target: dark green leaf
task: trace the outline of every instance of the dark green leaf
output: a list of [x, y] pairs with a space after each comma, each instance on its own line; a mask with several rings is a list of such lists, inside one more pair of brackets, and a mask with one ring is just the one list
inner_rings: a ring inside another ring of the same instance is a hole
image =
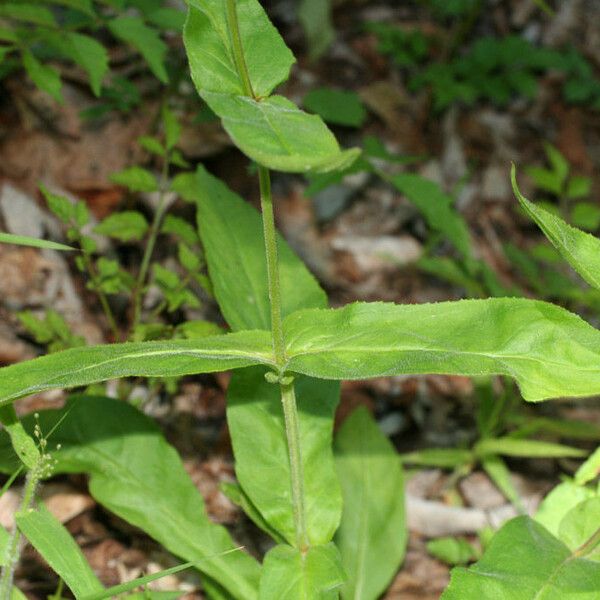
[[318, 88], [312, 90], [304, 97], [303, 104], [306, 109], [319, 115], [327, 122], [333, 124], [354, 127], [361, 127], [366, 119], [366, 111], [359, 96], [354, 92], [341, 91], [328, 88]]
[[27, 73], [33, 82], [38, 88], [47, 93], [58, 102], [63, 102], [61, 90], [62, 85], [59, 73], [52, 67], [43, 64], [34, 56], [30, 50], [24, 49], [22, 55], [23, 65]]

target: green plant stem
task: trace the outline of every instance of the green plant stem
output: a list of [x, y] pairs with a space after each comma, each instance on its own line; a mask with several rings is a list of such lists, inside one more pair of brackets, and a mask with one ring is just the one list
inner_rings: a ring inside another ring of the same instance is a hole
[[[282, 372], [286, 361], [285, 346], [282, 323], [282, 310], [278, 260], [277, 241], [269, 170], [260, 164], [258, 168], [263, 229], [267, 268], [273, 350], [276, 364]], [[306, 550], [308, 546], [304, 495], [303, 474], [297, 407], [293, 382], [286, 383], [280, 382], [280, 389], [283, 408], [290, 469], [291, 500], [295, 526], [297, 547], [302, 550]], [[243, 51], [235, 0], [227, 0], [227, 18], [234, 51], [234, 60], [246, 95], [257, 100], [253, 91]]]
[[166, 194], [169, 161], [168, 156], [165, 156], [163, 164], [159, 189], [159, 197], [158, 204], [150, 229], [139, 272], [136, 281], [133, 294], [133, 316], [131, 324], [130, 332], [133, 332], [139, 323], [141, 318], [141, 312], [143, 291], [153, 253], [160, 228], [167, 207]]
[[[21, 533], [15, 523], [8, 547], [4, 565], [0, 574], [0, 600], [11, 600], [14, 574], [20, 555], [20, 549]], [[39, 480], [38, 470], [34, 468], [29, 471], [27, 475], [21, 503], [18, 512], [23, 512], [30, 509]]]
[[103, 311], [106, 317], [115, 342], [119, 340], [119, 330], [111, 308], [105, 293], [100, 289], [99, 278], [89, 254], [84, 251], [83, 254], [83, 260], [85, 268], [90, 276]]

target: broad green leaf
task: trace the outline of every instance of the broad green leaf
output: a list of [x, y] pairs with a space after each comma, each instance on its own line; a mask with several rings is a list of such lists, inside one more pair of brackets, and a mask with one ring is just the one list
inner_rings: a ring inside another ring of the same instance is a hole
[[455, 568], [451, 574], [451, 583], [440, 600], [477, 600], [485, 598], [496, 598], [504, 600], [591, 600], [597, 598], [600, 587], [600, 569], [597, 563], [574, 555], [565, 544], [554, 537], [544, 527], [527, 517], [519, 517], [508, 522], [496, 533], [482, 559], [470, 568]]
[[[184, 30], [184, 41], [193, 80], [200, 94], [207, 92], [222, 93], [240, 96], [245, 94], [235, 63], [227, 17], [227, 2], [220, 0], [189, 0], [188, 5], [188, 15]], [[257, 97], [267, 97], [275, 87], [287, 79], [291, 66], [296, 60], [277, 31], [270, 22], [258, 0], [236, 0], [236, 5], [242, 45], [245, 51], [245, 60], [253, 90]]]
[[140, 213], [136, 211], [122, 211], [110, 215], [94, 228], [95, 233], [103, 235], [123, 241], [139, 240], [143, 238], [149, 227], [145, 217]]
[[61, 90], [62, 85], [59, 73], [54, 68], [39, 62], [30, 50], [26, 49], [22, 51], [22, 57], [23, 65], [27, 73], [33, 82], [38, 88], [47, 93], [58, 102], [63, 102]]
[[134, 166], [115, 173], [110, 176], [110, 180], [114, 183], [125, 186], [132, 192], [152, 192], [157, 190], [159, 186], [155, 176], [147, 170], [137, 166]]
[[149, 377], [170, 377], [225, 370], [259, 364], [270, 364], [272, 351], [270, 335], [264, 331], [246, 331], [199, 339], [117, 344], [77, 348], [55, 353], [0, 369], [0, 403], [4, 404], [23, 396], [54, 388], [86, 386], [93, 383], [115, 378], [132, 376]]
[[[57, 461], [55, 473], [88, 473], [90, 477], [90, 493], [98, 502], [123, 519], [146, 532], [168, 550], [185, 561], [193, 562], [202, 573], [219, 582], [231, 598], [238, 600], [252, 600], [257, 598], [259, 567], [255, 560], [243, 552], [235, 552], [222, 556], [217, 556], [237, 547], [223, 527], [215, 524], [206, 516], [202, 497], [188, 476], [177, 453], [165, 440], [161, 432], [151, 420], [129, 404], [109, 398], [79, 396], [71, 399], [65, 409], [40, 411], [39, 423], [44, 434], [53, 430], [49, 444], [61, 444], [61, 450], [52, 454]], [[15, 462], [6, 460], [10, 441], [0, 432], [0, 466], [4, 472], [12, 472]], [[36, 422], [31, 414], [23, 420], [30, 433]]]
[[258, 101], [245, 96], [236, 96], [213, 92], [202, 94], [204, 99], [214, 112], [221, 118], [224, 128], [238, 147], [247, 155], [260, 164], [272, 169], [290, 172], [303, 172], [310, 171], [323, 172], [346, 168], [361, 154], [359, 149], [341, 151], [336, 139], [319, 116], [306, 114], [284, 97], [275, 95]]
[[222, 119], [223, 125], [237, 146], [252, 159], [264, 166], [289, 172], [324, 171], [340, 168], [354, 161], [360, 151], [356, 150], [341, 152], [336, 140], [320, 118], [303, 112], [284, 97], [269, 95], [276, 86], [287, 78], [294, 58], [256, 0], [243, 0], [236, 2], [241, 41], [252, 92], [246, 89], [235, 61], [226, 3], [221, 0], [191, 0], [184, 32], [184, 38], [193, 80], [200, 95], [214, 112]]
[[536, 401], [559, 396], [588, 396], [600, 393], [600, 332], [572, 313], [548, 303], [524, 299], [495, 298], [486, 300], [468, 300], [418, 305], [398, 305], [382, 303], [358, 303], [334, 310], [303, 310], [293, 314], [283, 322], [287, 344], [287, 370], [328, 379], [359, 379], [381, 376], [423, 373], [475, 375], [505, 374], [517, 380], [525, 400]]
[[310, 547], [305, 553], [298, 549], [284, 545], [279, 545], [270, 550], [265, 557], [261, 574], [259, 600], [307, 600], [311, 599], [328, 600], [337, 600], [339, 596], [339, 589], [345, 579], [338, 550], [332, 542], [326, 545]]
[[39, 248], [66, 251], [75, 250], [72, 247], [47, 240], [39, 239], [26, 236], [17, 235], [0, 232], [0, 243], [14, 244]]
[[366, 110], [360, 98], [357, 93], [326, 88], [318, 88], [310, 91], [303, 99], [303, 106], [308, 110], [319, 115], [327, 122], [333, 124], [354, 127], [361, 127], [366, 119]]
[[[236, 475], [244, 491], [269, 525], [293, 545], [296, 540], [291, 498], [289, 463], [284, 420], [279, 387], [264, 380], [264, 369], [255, 368], [241, 371], [232, 378], [228, 391], [227, 417], [236, 461]], [[334, 414], [339, 398], [339, 385], [335, 382], [321, 381], [304, 377], [296, 377], [295, 384], [298, 405], [301, 451], [303, 467], [306, 519], [309, 542], [315, 545], [324, 544], [330, 541], [339, 524], [341, 509], [341, 494], [335, 475], [331, 446]]]
[[19, 21], [28, 22], [37, 25], [49, 27], [56, 27], [57, 23], [52, 13], [48, 8], [31, 3], [19, 2], [3, 2], [0, 6], [0, 17], [3, 17]]
[[440, 538], [427, 542], [426, 547], [428, 552], [435, 557], [444, 562], [451, 565], [464, 564], [468, 563], [477, 558], [477, 551], [468, 541], [463, 538], [445, 537], [447, 538]]
[[[196, 172], [195, 189], [198, 211], [198, 224], [215, 293], [224, 316], [233, 330], [254, 329], [269, 329], [270, 325], [266, 264], [260, 214], [225, 185], [200, 166]], [[279, 269], [282, 300], [282, 312], [285, 316], [301, 308], [325, 307], [327, 303], [326, 296], [312, 275], [292, 251], [280, 235], [278, 241]]]
[[575, 478], [575, 482], [579, 485], [584, 485], [593, 480], [600, 475], [600, 446], [581, 464], [576, 473]]
[[477, 443], [474, 449], [477, 455], [482, 456], [490, 454], [497, 454], [505, 456], [540, 458], [573, 457], [581, 457], [585, 455], [585, 452], [579, 449], [559, 444], [536, 440], [520, 439], [508, 437], [494, 439], [492, 438], [485, 439]]
[[342, 589], [342, 599], [347, 600], [376, 600], [388, 585], [403, 560], [406, 548], [407, 536], [405, 517], [403, 475], [399, 457], [391, 444], [378, 428], [373, 419], [365, 408], [359, 408], [344, 422], [335, 439], [335, 452], [337, 469], [342, 487], [344, 503], [342, 521], [336, 536], [336, 541], [348, 579]]
[[[577, 551], [588, 540], [593, 536], [600, 527], [600, 497], [595, 497], [586, 500], [580, 503], [569, 511], [560, 523], [558, 534], [559, 539], [565, 543], [571, 551]], [[592, 560], [600, 561], [600, 548], [597, 548], [586, 556]]]
[[594, 491], [588, 488], [577, 485], [569, 481], [560, 484], [553, 489], [543, 500], [534, 519], [554, 535], [558, 535], [560, 524], [570, 510], [585, 500], [595, 497]]
[[438, 184], [421, 176], [413, 174], [402, 174], [389, 177], [389, 181], [416, 206], [423, 215], [431, 228], [444, 234], [465, 257], [470, 257], [472, 253], [471, 246], [471, 239], [465, 222], [453, 206], [454, 200], [442, 191]]
[[516, 181], [516, 170], [513, 164], [511, 175], [513, 190], [522, 207], [527, 213], [538, 225], [545, 235], [561, 254], [586, 282], [600, 290], [600, 240], [589, 234], [572, 227], [558, 217], [541, 208], [528, 200], [521, 194]]
[[109, 21], [107, 25], [111, 33], [118, 39], [131, 45], [143, 56], [154, 75], [163, 83], [168, 83], [168, 76], [165, 67], [164, 62], [167, 51], [167, 46], [161, 39], [159, 33], [154, 29], [148, 26], [139, 17], [125, 16], [120, 16]]
[[74, 594], [76, 598], [87, 596], [102, 591], [104, 588], [94, 573], [78, 545], [67, 530], [48, 510], [43, 503], [35, 509], [30, 509], [16, 513], [16, 522], [18, 527], [28, 540], [66, 584]]

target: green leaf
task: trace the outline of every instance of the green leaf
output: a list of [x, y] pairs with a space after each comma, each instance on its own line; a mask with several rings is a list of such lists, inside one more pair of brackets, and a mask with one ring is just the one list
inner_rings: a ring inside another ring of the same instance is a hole
[[568, 162], [558, 149], [549, 143], [544, 143], [544, 149], [554, 172], [561, 183], [564, 184], [570, 171], [570, 166]]
[[561, 600], [567, 598], [571, 600], [594, 600], [600, 588], [600, 569], [595, 562], [577, 557], [570, 552], [567, 546], [553, 536], [539, 524], [527, 517], [519, 517], [508, 522], [496, 533], [482, 559], [469, 569], [456, 568], [452, 571], [450, 584], [440, 600], [465, 600], [485, 598], [501, 598], [505, 600]]
[[303, 99], [303, 104], [306, 109], [319, 115], [327, 122], [333, 124], [352, 127], [361, 127], [366, 119], [366, 110], [359, 96], [354, 92], [343, 91], [327, 88], [317, 88], [310, 91]]
[[558, 535], [560, 524], [570, 510], [582, 502], [597, 495], [591, 489], [574, 484], [573, 482], [568, 481], [560, 484], [551, 491], [542, 502], [535, 517], [536, 521], [545, 527], [548, 531], [554, 535]]
[[270, 550], [265, 557], [261, 574], [259, 600], [306, 600], [310, 599], [335, 600], [339, 597], [339, 589], [345, 579], [338, 551], [334, 544], [330, 543], [326, 545], [310, 547], [306, 552], [284, 545], [279, 545]]
[[247, 331], [218, 336], [207, 337], [200, 340], [184, 340], [118, 344], [78, 348], [56, 353], [0, 369], [0, 403], [4, 404], [20, 397], [48, 389], [83, 386], [114, 378], [133, 376], [148, 377], [170, 377], [224, 370], [259, 364], [271, 365], [272, 349], [270, 335], [265, 331]]
[[520, 439], [508, 437], [494, 439], [490, 438], [482, 440], [476, 444], [474, 450], [478, 456], [482, 456], [493, 454], [499, 454], [505, 456], [540, 458], [575, 457], [585, 456], [585, 452], [579, 449], [559, 444], [535, 440]]
[[537, 206], [528, 200], [521, 194], [516, 181], [516, 170], [513, 164], [511, 175], [513, 190], [522, 207], [527, 213], [538, 225], [542, 230], [544, 234], [569, 263], [582, 277], [586, 281], [595, 288], [600, 289], [600, 240], [569, 225], [560, 218]]
[[[571, 551], [575, 552], [589, 539], [598, 531], [600, 524], [600, 497], [595, 497], [583, 501], [569, 511], [560, 523], [558, 535], [559, 539], [565, 543]], [[600, 548], [596, 547], [596, 549], [586, 556], [591, 560], [600, 561]]]
[[138, 17], [124, 16], [120, 16], [109, 21], [107, 25], [112, 34], [118, 39], [127, 43], [134, 47], [145, 59], [154, 75], [163, 83], [168, 83], [168, 76], [165, 67], [164, 62], [167, 51], [167, 46], [161, 39], [159, 34], [155, 29], [148, 26]]
[[147, 13], [146, 16], [147, 21], [162, 30], [172, 30], [179, 33], [182, 31], [185, 21], [185, 12], [176, 8], [162, 7]]
[[[269, 525], [293, 546], [296, 542], [296, 537], [291, 498], [289, 463], [283, 411], [278, 386], [265, 382], [264, 369], [242, 370], [232, 378], [228, 391], [227, 417], [236, 461], [236, 475], [244, 491]], [[339, 398], [339, 385], [335, 382], [320, 381], [304, 377], [296, 377], [295, 384], [299, 414], [300, 441], [302, 453], [307, 531], [310, 544], [318, 545], [329, 542], [339, 524], [341, 512], [341, 492], [336, 481], [331, 446], [334, 414]]]
[[600, 475], [600, 446], [583, 462], [578, 469], [575, 476], [575, 482], [579, 485], [584, 485], [593, 480]]
[[[36, 469], [40, 460], [40, 453], [34, 440], [25, 430], [22, 422], [17, 415], [13, 405], [0, 406], [0, 421], [4, 428], [10, 439], [10, 443], [19, 461], [19, 467], [23, 465], [29, 469]], [[11, 473], [16, 469], [12, 468]]]
[[571, 220], [574, 226], [582, 228], [590, 231], [594, 231], [600, 227], [600, 208], [595, 204], [587, 202], [580, 202], [575, 205], [571, 213]]
[[390, 182], [415, 205], [422, 214], [431, 228], [445, 235], [465, 257], [470, 257], [472, 253], [470, 236], [465, 222], [453, 206], [454, 200], [442, 191], [438, 184], [418, 175], [410, 174], [401, 174], [389, 178]]
[[[253, 600], [257, 598], [259, 567], [255, 560], [242, 551], [221, 556], [217, 555], [237, 547], [224, 527], [213, 524], [206, 514], [202, 497], [188, 476], [176, 451], [165, 440], [158, 428], [149, 418], [127, 403], [107, 398], [80, 396], [71, 399], [65, 409], [40, 411], [39, 422], [43, 432], [51, 431], [57, 426], [51, 437], [52, 444], [61, 443], [61, 450], [55, 453], [55, 473], [90, 473], [90, 494], [99, 502], [122, 519], [146, 532], [169, 551], [186, 561], [194, 562], [200, 571], [218, 582], [235, 600]], [[8, 440], [0, 438], [0, 457], [6, 457]], [[24, 419], [28, 430], [33, 431], [35, 420], [31, 415]], [[14, 466], [3, 461], [2, 470]]]
[[155, 176], [147, 170], [137, 166], [131, 167], [115, 173], [110, 176], [110, 180], [114, 183], [127, 187], [132, 192], [153, 192], [157, 190], [159, 186]]
[[50, 192], [44, 185], [40, 185], [39, 188], [43, 195], [52, 213], [65, 224], [69, 224], [74, 219], [75, 213], [75, 205], [70, 200], [63, 196]]
[[567, 187], [566, 194], [569, 199], [576, 199], [585, 197], [590, 194], [592, 187], [592, 178], [581, 176], [573, 176], [569, 181]]
[[172, 111], [164, 104], [161, 115], [165, 134], [165, 143], [167, 150], [172, 150], [178, 142], [181, 135], [181, 127]]
[[33, 82], [38, 88], [47, 93], [58, 102], [62, 103], [63, 99], [61, 91], [62, 84], [59, 73], [52, 67], [40, 63], [30, 50], [24, 49], [22, 52], [22, 57], [23, 65], [27, 73]]
[[404, 557], [407, 540], [407, 532], [405, 518], [403, 473], [398, 455], [391, 444], [378, 428], [372, 417], [365, 408], [359, 408], [344, 422], [335, 439], [335, 452], [337, 469], [342, 487], [344, 504], [342, 520], [336, 539], [348, 579], [342, 590], [342, 599], [347, 600], [376, 600], [386, 588], [398, 569]]
[[102, 80], [108, 71], [108, 54], [106, 48], [95, 39], [89, 36], [75, 32], [64, 32], [65, 47], [73, 61], [82, 67], [87, 73], [90, 79], [90, 85], [94, 94], [100, 97]]
[[497, 487], [507, 499], [522, 511], [522, 501], [510, 475], [510, 472], [506, 464], [499, 456], [493, 455], [488, 455], [481, 458], [481, 464], [486, 473]]
[[5, 2], [0, 5], [0, 17], [4, 17], [37, 25], [49, 27], [54, 27], [58, 25], [51, 11], [46, 7], [31, 3], [15, 2]]
[[534, 401], [563, 396], [588, 396], [600, 393], [600, 333], [577, 316], [549, 303], [524, 299], [493, 298], [486, 300], [468, 300], [418, 305], [398, 305], [382, 303], [358, 303], [334, 310], [304, 310], [296, 312], [283, 322], [287, 344], [288, 370], [326, 379], [352, 379], [416, 373], [433, 373], [475, 375], [506, 374], [516, 379], [526, 400]]
[[145, 150], [149, 152], [157, 155], [163, 157], [166, 153], [165, 149], [161, 143], [157, 138], [150, 136], [141, 136], [137, 141]]
[[473, 453], [469, 450], [449, 448], [433, 448], [401, 454], [401, 459], [404, 464], [410, 464], [422, 466], [428, 466], [444, 468], [453, 468], [472, 463], [474, 459]]
[[124, 211], [114, 213], [110, 215], [94, 228], [95, 233], [117, 239], [124, 242], [136, 240], [141, 240], [147, 232], [149, 226], [144, 216], [140, 213], [136, 211]]
[[[233, 330], [253, 329], [257, 328], [266, 329], [270, 328], [270, 318], [266, 267], [260, 213], [234, 193], [222, 182], [208, 173], [201, 165], [196, 173], [195, 188], [198, 211], [198, 224], [216, 297], [225, 318]], [[315, 279], [280, 236], [278, 240], [279, 268], [282, 302], [282, 314], [285, 316], [301, 308], [324, 307], [327, 303], [326, 296]]]
[[331, 19], [331, 0], [301, 0], [298, 10], [298, 18], [304, 30], [309, 46], [309, 57], [314, 60], [320, 57], [328, 48], [333, 41], [335, 36]]
[[[200, 94], [205, 92], [222, 93], [238, 96], [244, 95], [244, 88], [236, 67], [228, 25], [226, 3], [222, 0], [189, 0], [188, 5], [188, 15], [184, 30], [184, 40], [193, 80]], [[274, 88], [287, 79], [291, 66], [296, 61], [257, 0], [237, 0], [236, 5], [242, 45], [246, 52], [245, 60], [253, 90], [257, 97], [267, 97]]]
[[360, 149], [341, 151], [336, 139], [319, 117], [305, 113], [284, 97], [275, 95], [259, 101], [243, 96], [235, 96], [213, 92], [201, 94], [213, 111], [221, 118], [224, 128], [238, 147], [248, 156], [260, 164], [272, 169], [289, 172], [325, 172], [344, 168], [353, 163], [360, 153]]
[[66, 584], [77, 598], [90, 595], [105, 590], [91, 568], [78, 545], [67, 530], [48, 510], [41, 502], [36, 509], [30, 509], [16, 513], [16, 522], [18, 527], [28, 540]]
[[199, 240], [198, 234], [194, 228], [190, 223], [183, 219], [170, 214], [167, 214], [164, 219], [161, 229], [161, 233], [170, 234], [177, 236], [190, 246], [194, 246]]
[[20, 245], [45, 249], [48, 249], [64, 251], [71, 251], [75, 249], [63, 244], [41, 239], [18, 235], [11, 234], [0, 232], [0, 243]]
[[237, 146], [253, 160], [267, 167], [291, 172], [324, 171], [340, 168], [354, 161], [360, 150], [341, 152], [336, 140], [320, 118], [303, 112], [285, 98], [278, 96], [269, 96], [273, 89], [287, 77], [294, 58], [256, 0], [242, 0], [236, 4], [242, 47], [246, 52], [245, 61], [254, 97], [248, 94], [237, 68], [228, 24], [226, 3], [219, 0], [191, 0], [184, 33], [184, 38], [193, 80], [200, 95], [214, 112], [222, 119], [223, 125]]
[[429, 541], [426, 545], [427, 551], [433, 556], [450, 565], [466, 564], [477, 558], [477, 551], [468, 541], [463, 538], [446, 537]]

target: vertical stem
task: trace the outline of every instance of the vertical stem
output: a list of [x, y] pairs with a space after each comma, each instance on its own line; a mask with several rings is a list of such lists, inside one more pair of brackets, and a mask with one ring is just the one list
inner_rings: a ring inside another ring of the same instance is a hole
[[[14, 575], [19, 558], [19, 549], [21, 537], [20, 531], [15, 523], [8, 547], [4, 565], [0, 574], [0, 600], [10, 600], [12, 595], [12, 591]], [[35, 468], [29, 471], [27, 475], [21, 503], [18, 512], [23, 512], [30, 508], [39, 480], [37, 469]]]
[[271, 318], [271, 325], [273, 348], [276, 361], [281, 368], [285, 363], [285, 351], [281, 312], [281, 297], [278, 267], [278, 256], [272, 197], [269, 170], [259, 165], [259, 176], [263, 230], [265, 245]]
[[[269, 170], [260, 164], [258, 168], [260, 189], [263, 229], [267, 267], [272, 339], [274, 356], [278, 367], [283, 370], [286, 362], [285, 347], [282, 324], [281, 296], [278, 263], [277, 241]], [[296, 546], [303, 551], [308, 547], [308, 542], [304, 496], [304, 482], [297, 408], [293, 382], [285, 383], [281, 381], [280, 386], [289, 458], [292, 507], [296, 533]], [[235, 0], [227, 0], [227, 19], [233, 47], [235, 64], [242, 83], [245, 95], [256, 99], [245, 60], [240, 33]]]
[[296, 535], [296, 546], [303, 551], [308, 548], [309, 542], [307, 534], [305, 505], [304, 498], [304, 482], [301, 453], [298, 417], [294, 387], [293, 383], [286, 384], [282, 383], [280, 387], [285, 422], [290, 468], [292, 504]]

